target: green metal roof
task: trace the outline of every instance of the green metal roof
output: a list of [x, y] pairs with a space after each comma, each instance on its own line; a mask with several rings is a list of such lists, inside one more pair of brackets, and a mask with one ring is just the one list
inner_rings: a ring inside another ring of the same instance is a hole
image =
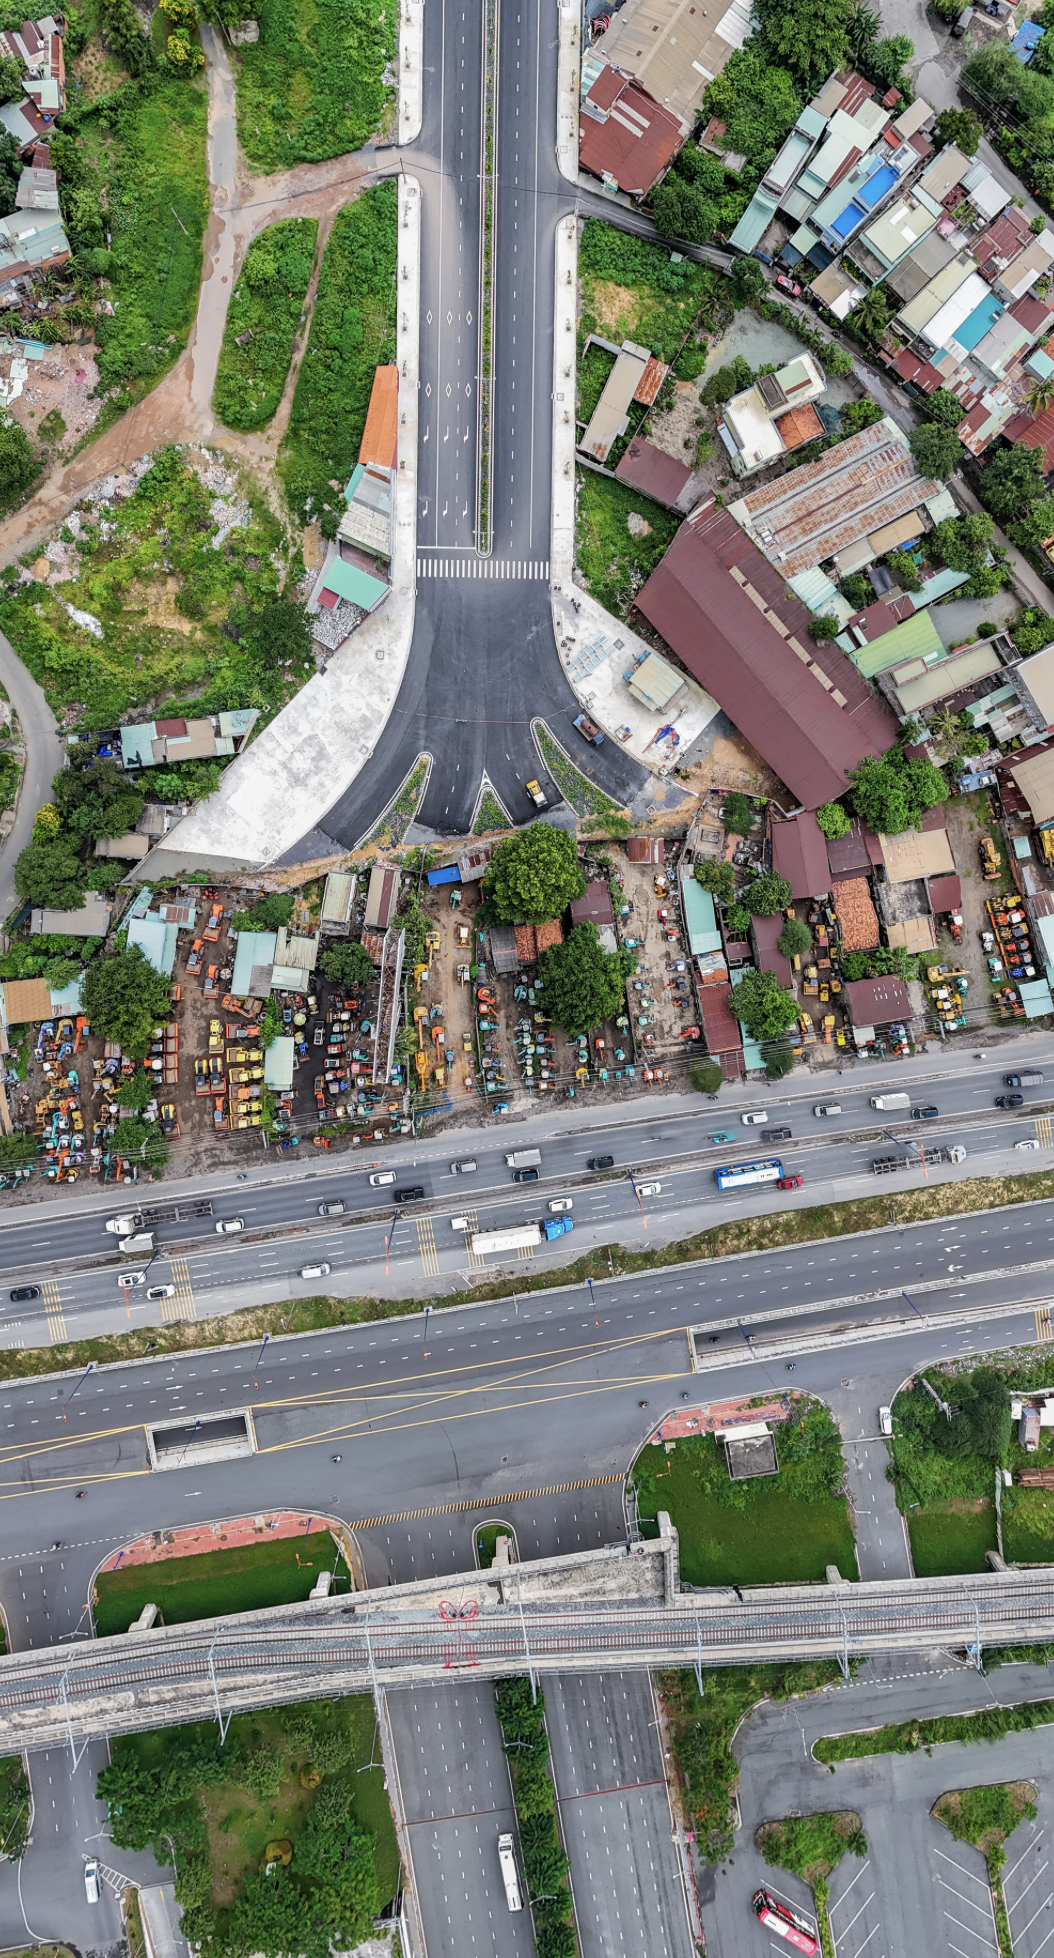
[[860, 672], [869, 679], [909, 658], [923, 658], [931, 654], [944, 655], [944, 647], [928, 611], [916, 613], [874, 641], [850, 651], [850, 656]]

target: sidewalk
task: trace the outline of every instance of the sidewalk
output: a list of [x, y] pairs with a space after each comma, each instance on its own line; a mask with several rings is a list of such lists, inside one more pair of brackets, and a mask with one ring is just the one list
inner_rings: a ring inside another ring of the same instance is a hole
[[559, 12], [558, 28], [559, 36], [557, 108], [556, 119], [556, 154], [561, 173], [568, 182], [578, 186], [578, 163], [582, 9], [579, 0], [558, 0]]
[[423, 114], [423, 46], [424, 0], [402, 0], [400, 16], [399, 49], [399, 93], [396, 140], [402, 145], [411, 143], [420, 136]]

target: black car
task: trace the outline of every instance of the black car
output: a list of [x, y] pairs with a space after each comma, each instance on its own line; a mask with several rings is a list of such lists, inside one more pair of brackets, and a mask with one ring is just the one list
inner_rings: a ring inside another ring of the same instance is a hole
[[929, 1119], [937, 1117], [939, 1112], [935, 1106], [931, 1106], [916, 1107], [911, 1110], [912, 1120]]
[[9, 1295], [11, 1302], [28, 1302], [40, 1298], [40, 1289], [34, 1286], [23, 1286], [11, 1290]]
[[762, 1130], [760, 1139], [764, 1142], [777, 1142], [792, 1138], [792, 1132], [789, 1127]]
[[423, 1199], [425, 1194], [423, 1186], [412, 1186], [402, 1189], [397, 1189], [392, 1192], [392, 1200], [398, 1204]]
[[518, 1169], [513, 1172], [513, 1180], [519, 1183], [529, 1182], [538, 1180], [539, 1176], [538, 1168], [530, 1167]]
[[614, 1160], [613, 1155], [608, 1154], [588, 1159], [588, 1167], [593, 1170], [605, 1169], [614, 1166]]
[[995, 1105], [1005, 1108], [1009, 1108], [1021, 1106], [1024, 1101], [1024, 1097], [1020, 1094], [1008, 1094], [999, 1096], [995, 1100]]

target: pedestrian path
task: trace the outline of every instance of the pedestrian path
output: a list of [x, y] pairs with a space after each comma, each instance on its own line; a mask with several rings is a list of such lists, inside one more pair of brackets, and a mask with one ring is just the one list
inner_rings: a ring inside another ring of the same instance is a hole
[[417, 574], [419, 578], [482, 578], [524, 580], [538, 579], [549, 581], [549, 560], [499, 560], [469, 555], [450, 557], [417, 557]]

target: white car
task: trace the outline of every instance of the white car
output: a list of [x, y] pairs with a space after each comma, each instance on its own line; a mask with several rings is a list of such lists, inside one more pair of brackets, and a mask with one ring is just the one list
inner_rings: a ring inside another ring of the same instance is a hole
[[379, 1187], [394, 1184], [396, 1180], [396, 1171], [385, 1171], [371, 1174], [369, 1178], [370, 1187]]
[[741, 1118], [742, 1124], [748, 1126], [755, 1125], [759, 1125], [768, 1121], [769, 1117], [767, 1111], [757, 1111], [743, 1114]]
[[331, 1266], [327, 1263], [320, 1263], [316, 1265], [308, 1265], [300, 1269], [300, 1275], [302, 1279], [313, 1279], [325, 1277], [330, 1274]]
[[637, 1194], [639, 1198], [654, 1196], [660, 1194], [662, 1189], [661, 1182], [656, 1181], [643, 1184], [637, 1186]]
[[245, 1227], [245, 1219], [240, 1217], [216, 1221], [214, 1228], [217, 1233], [224, 1234], [243, 1231]]
[[120, 1289], [129, 1289], [144, 1285], [146, 1280], [145, 1270], [123, 1272], [117, 1275], [117, 1282]]
[[452, 1174], [468, 1174], [477, 1171], [477, 1163], [475, 1159], [466, 1159], [459, 1161], [455, 1161], [450, 1164], [450, 1170]]
[[86, 1895], [88, 1903], [97, 1903], [99, 1899], [99, 1885], [98, 1864], [95, 1859], [86, 1860], [84, 1867], [84, 1878]]
[[570, 1212], [573, 1207], [573, 1199], [569, 1197], [562, 1197], [551, 1200], [548, 1204], [548, 1210], [552, 1213]]
[[1036, 1139], [1027, 1139], [1018, 1142], [1014, 1145], [1016, 1149], [1033, 1151], [1040, 1149], [1040, 1142]]
[[148, 1301], [153, 1302], [160, 1301], [174, 1296], [176, 1289], [173, 1284], [155, 1286], [149, 1288], [146, 1295]]
[[452, 1229], [456, 1231], [467, 1232], [470, 1228], [468, 1217], [462, 1216], [455, 1216], [450, 1219]]
[[322, 1217], [344, 1214], [346, 1206], [342, 1200], [334, 1200], [318, 1205], [318, 1214]]
[[893, 1433], [893, 1425], [891, 1409], [887, 1406], [880, 1406], [879, 1411], [880, 1428], [882, 1435], [890, 1437]]

